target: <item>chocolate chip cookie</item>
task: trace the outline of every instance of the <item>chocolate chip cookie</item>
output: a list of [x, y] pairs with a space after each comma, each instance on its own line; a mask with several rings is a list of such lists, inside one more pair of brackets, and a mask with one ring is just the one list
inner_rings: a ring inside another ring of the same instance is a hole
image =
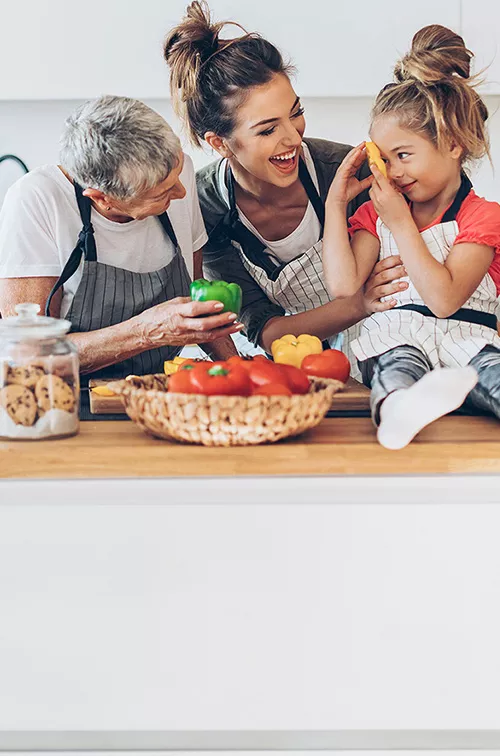
[[44, 370], [40, 367], [29, 365], [28, 366], [16, 367], [10, 367], [7, 374], [7, 384], [11, 384], [22, 385], [30, 389], [34, 389], [38, 381], [45, 375]]
[[35, 393], [38, 405], [42, 410], [59, 409], [71, 412], [75, 409], [75, 396], [71, 387], [61, 378], [55, 375], [45, 375], [38, 380], [35, 389]]
[[36, 401], [33, 392], [26, 387], [16, 384], [12, 384], [6, 386], [0, 390], [0, 405], [4, 408], [15, 423], [19, 425], [28, 426], [32, 426], [35, 422], [37, 411]]

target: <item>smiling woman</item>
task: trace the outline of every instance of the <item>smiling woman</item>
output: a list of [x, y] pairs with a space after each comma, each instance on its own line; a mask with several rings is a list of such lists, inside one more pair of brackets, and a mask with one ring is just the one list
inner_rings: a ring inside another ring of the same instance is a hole
[[[171, 90], [176, 110], [184, 122], [195, 146], [207, 142], [221, 158], [200, 171], [197, 176], [199, 199], [210, 241], [203, 252], [207, 276], [237, 282], [243, 289], [242, 319], [249, 339], [269, 351], [273, 340], [287, 333], [311, 333], [338, 346], [343, 343], [339, 334], [375, 310], [390, 309], [391, 300], [382, 304], [378, 299], [399, 290], [400, 284], [387, 283], [403, 274], [396, 257], [377, 268], [364, 298], [361, 291], [347, 301], [332, 301], [324, 282], [321, 254], [324, 219], [324, 203], [331, 181], [350, 146], [304, 136], [305, 126], [304, 109], [290, 79], [293, 70], [276, 47], [258, 34], [245, 32], [235, 39], [223, 39], [220, 35], [226, 23], [212, 23], [206, 2], [194, 2], [188, 7], [186, 18], [168, 34], [163, 51], [171, 72]], [[371, 184], [366, 164], [357, 173], [361, 195], [347, 208], [350, 214], [367, 198], [362, 192]]]
[[234, 313], [219, 314], [223, 306], [215, 302], [193, 303], [188, 299], [190, 280], [206, 236], [197, 198], [192, 161], [183, 154], [179, 140], [161, 116], [139, 101], [120, 97], [106, 96], [86, 103], [68, 118], [61, 140], [61, 165], [42, 166], [21, 179], [9, 190], [0, 217], [0, 315], [10, 314], [19, 302], [36, 302], [50, 314], [64, 317], [71, 322], [71, 337], [79, 349], [82, 371], [95, 377], [111, 377], [158, 372], [185, 344], [214, 342], [207, 350], [222, 358], [236, 352], [227, 336], [240, 330]]

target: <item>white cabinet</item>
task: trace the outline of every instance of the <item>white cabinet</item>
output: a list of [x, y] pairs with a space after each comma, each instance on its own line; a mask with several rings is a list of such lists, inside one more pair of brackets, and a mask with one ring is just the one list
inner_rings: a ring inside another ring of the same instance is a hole
[[500, 4], [495, 0], [462, 0], [462, 28], [465, 42], [467, 46], [475, 55], [475, 71], [479, 72], [485, 69], [483, 77], [487, 83], [481, 90], [489, 95], [500, 94]]
[[[23, 751], [44, 748], [121, 749], [204, 747], [256, 750], [277, 748], [383, 748], [462, 747], [478, 748], [482, 730], [500, 738], [500, 550], [500, 492], [497, 476], [448, 476], [424, 477], [192, 478], [85, 481], [1, 481], [0, 491], [0, 751], [24, 746]], [[455, 740], [442, 741], [443, 731], [451, 731]]]
[[[168, 93], [168, 72], [162, 58], [162, 41], [167, 31], [183, 16], [188, 0], [87, 0], [84, 4], [62, 0], [21, 0], [3, 4], [0, 20], [3, 30], [0, 52], [0, 99], [78, 99], [96, 96], [105, 92], [147, 98], [165, 97]], [[278, 45], [298, 68], [298, 91], [304, 96], [373, 96], [390, 77], [395, 60], [407, 49], [414, 31], [427, 23], [442, 23], [458, 29], [460, 21], [460, 0], [425, 0], [402, 7], [399, 0], [387, 0], [383, 3], [361, 0], [356, 5], [339, 0], [313, 0], [296, 6], [288, 0], [210, 0], [216, 19], [233, 18], [251, 31], [258, 31]], [[226, 35], [232, 34], [234, 27], [228, 27]]]
[[[345, 0], [310, 0], [300, 5], [291, 4], [289, 0], [273, 0], [267, 3], [259, 0], [252, 3], [241, 3], [237, 20], [250, 30], [257, 29], [290, 56], [298, 71], [297, 84], [298, 91], [302, 96], [319, 97], [374, 96], [391, 78], [395, 62], [409, 47], [414, 33], [421, 27], [431, 23], [438, 23], [458, 29], [460, 22], [460, 0], [421, 0], [417, 3], [401, 4], [400, 0], [386, 0], [379, 2], [360, 0], [356, 3]], [[239, 4], [226, 0], [214, 0], [214, 6], [223, 10], [222, 16], [229, 16]]]

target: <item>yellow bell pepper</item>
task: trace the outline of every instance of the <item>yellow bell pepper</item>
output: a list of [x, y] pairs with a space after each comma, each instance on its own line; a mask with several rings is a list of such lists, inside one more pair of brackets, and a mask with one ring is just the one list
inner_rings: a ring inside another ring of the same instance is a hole
[[189, 358], [184, 358], [177, 356], [170, 360], [164, 362], [164, 372], [167, 376], [177, 372], [181, 364]]
[[274, 361], [278, 363], [290, 365], [300, 368], [303, 360], [307, 356], [311, 354], [318, 354], [322, 352], [323, 348], [321, 340], [315, 336], [304, 334], [297, 337], [293, 335], [289, 334], [274, 341], [271, 346], [271, 351]]
[[369, 164], [370, 165], [374, 164], [380, 170], [383, 175], [387, 178], [387, 171], [386, 166], [381, 156], [380, 151], [376, 144], [368, 140], [365, 144], [366, 152]]

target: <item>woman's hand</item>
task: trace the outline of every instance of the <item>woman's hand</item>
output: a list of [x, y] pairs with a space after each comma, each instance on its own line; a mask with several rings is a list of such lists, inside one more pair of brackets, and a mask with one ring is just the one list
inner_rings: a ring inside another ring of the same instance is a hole
[[370, 276], [365, 285], [363, 298], [367, 314], [370, 315], [376, 312], [382, 312], [393, 308], [398, 303], [394, 298], [383, 302], [379, 300], [384, 297], [389, 297], [394, 294], [408, 288], [408, 282], [396, 280], [408, 275], [399, 256], [391, 256], [378, 262], [375, 266]]
[[373, 163], [371, 167], [374, 179], [369, 192], [371, 200], [378, 215], [386, 226], [393, 232], [396, 227], [410, 223], [414, 225], [409, 206], [404, 196], [381, 172]]
[[360, 182], [356, 177], [356, 174], [363, 163], [366, 159], [365, 142], [363, 142], [351, 150], [340, 165], [337, 171], [330, 187], [327, 199], [327, 203], [332, 204], [346, 205], [363, 191], [369, 188], [372, 184], [373, 180], [373, 176], [369, 176]]
[[237, 322], [237, 315], [233, 313], [227, 313], [219, 314], [224, 305], [216, 301], [198, 302], [191, 301], [188, 297], [178, 297], [150, 308], [134, 318], [140, 330], [142, 339], [148, 349], [167, 345], [180, 346], [196, 343], [208, 343], [240, 331], [244, 326]]

